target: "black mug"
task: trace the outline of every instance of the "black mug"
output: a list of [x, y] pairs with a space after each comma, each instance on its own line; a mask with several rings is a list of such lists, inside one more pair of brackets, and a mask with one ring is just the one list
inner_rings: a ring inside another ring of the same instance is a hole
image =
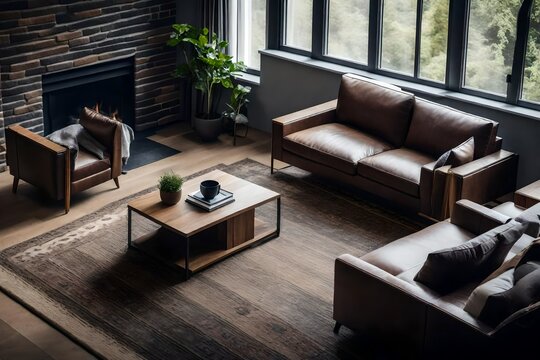
[[220, 183], [214, 180], [206, 180], [201, 182], [200, 187], [200, 191], [206, 200], [211, 200], [220, 193]]

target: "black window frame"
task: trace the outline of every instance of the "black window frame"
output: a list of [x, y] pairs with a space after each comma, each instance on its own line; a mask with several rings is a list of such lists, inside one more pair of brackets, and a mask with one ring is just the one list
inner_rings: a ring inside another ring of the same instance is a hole
[[368, 47], [368, 63], [364, 64], [341, 58], [333, 57], [326, 54], [329, 7], [330, 0], [313, 0], [312, 41], [312, 50], [308, 51], [285, 45], [286, 19], [285, 13], [287, 0], [267, 0], [267, 43], [268, 49], [282, 50], [288, 52], [389, 77], [493, 100], [513, 105], [540, 110], [540, 103], [521, 99], [522, 93], [526, 49], [529, 32], [531, 11], [534, 2], [539, 0], [523, 0], [518, 15], [516, 26], [517, 30], [511, 74], [505, 74], [508, 80], [506, 94], [500, 95], [481, 90], [466, 87], [464, 83], [465, 75], [468, 31], [471, 0], [449, 0], [449, 8], [446, 71], [444, 83], [420, 77], [420, 56], [423, 4], [423, 0], [417, 0], [417, 7], [414, 74], [409, 75], [381, 68], [383, 0], [370, 0]]

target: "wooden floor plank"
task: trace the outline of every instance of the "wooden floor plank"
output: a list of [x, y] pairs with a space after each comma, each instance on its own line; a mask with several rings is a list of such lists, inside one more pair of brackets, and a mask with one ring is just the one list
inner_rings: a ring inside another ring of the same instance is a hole
[[2, 320], [0, 320], [0, 359], [36, 360], [53, 360], [46, 353]]

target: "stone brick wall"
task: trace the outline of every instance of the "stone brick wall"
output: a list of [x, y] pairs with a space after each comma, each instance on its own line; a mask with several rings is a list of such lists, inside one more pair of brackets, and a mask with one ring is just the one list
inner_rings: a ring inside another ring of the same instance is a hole
[[[91, 0], [85, 1], [63, 0], [1, 0], [0, 5], [0, 82], [0, 145], [4, 142], [4, 127], [17, 123], [38, 133], [43, 131], [42, 89], [41, 78], [43, 74], [79, 67], [120, 58], [135, 56], [135, 128], [141, 130], [181, 119], [179, 82], [171, 77], [176, 61], [176, 51], [164, 45], [170, 33], [170, 25], [174, 23], [176, 14], [176, 0]], [[4, 154], [0, 152], [0, 171], [5, 168]]]

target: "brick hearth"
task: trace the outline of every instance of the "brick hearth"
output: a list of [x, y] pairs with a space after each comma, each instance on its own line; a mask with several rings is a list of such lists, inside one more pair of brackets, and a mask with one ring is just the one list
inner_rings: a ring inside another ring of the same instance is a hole
[[[0, 145], [4, 144], [4, 127], [17, 123], [39, 133], [43, 133], [42, 74], [49, 73], [130, 56], [135, 57], [135, 129], [140, 130], [175, 121], [181, 118], [179, 82], [171, 77], [176, 62], [176, 51], [164, 45], [170, 33], [170, 25], [175, 22], [176, 9], [175, 0], [96, 0], [84, 1], [62, 0], [20, 0], [16, 1], [0, 1]], [[5, 152], [0, 152], [0, 171], [5, 170]]]

